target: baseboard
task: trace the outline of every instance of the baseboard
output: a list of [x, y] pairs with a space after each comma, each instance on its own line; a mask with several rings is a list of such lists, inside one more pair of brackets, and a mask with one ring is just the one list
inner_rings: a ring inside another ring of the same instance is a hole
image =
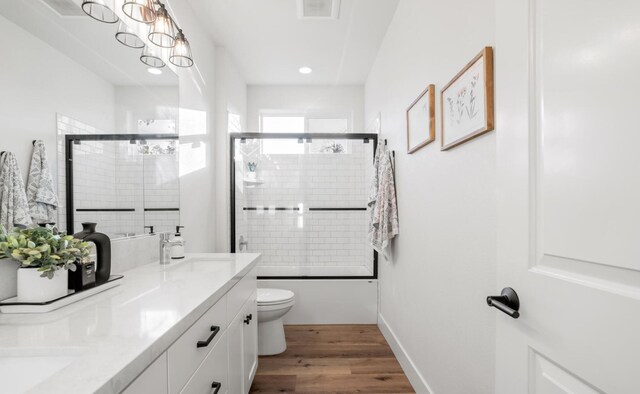
[[378, 318], [378, 325], [383, 335], [389, 344], [394, 354], [398, 360], [405, 374], [416, 392], [420, 394], [434, 394], [424, 378], [420, 373], [393, 331], [387, 323], [383, 316], [379, 313]]

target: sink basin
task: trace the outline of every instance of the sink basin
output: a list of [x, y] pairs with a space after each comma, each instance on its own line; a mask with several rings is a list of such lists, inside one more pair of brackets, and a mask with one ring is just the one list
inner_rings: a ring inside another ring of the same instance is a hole
[[80, 355], [78, 351], [73, 351], [35, 350], [16, 354], [8, 354], [0, 353], [0, 379], [2, 382], [2, 391], [9, 393], [20, 393], [25, 392], [35, 387], [48, 379], [78, 359]]
[[178, 272], [190, 271], [197, 272], [207, 272], [216, 271], [222, 269], [228, 269], [227, 265], [222, 265], [217, 263], [230, 261], [229, 257], [223, 257], [223, 256], [215, 258], [201, 257], [193, 256], [195, 257], [188, 257], [183, 260], [173, 261], [165, 268], [171, 271]]

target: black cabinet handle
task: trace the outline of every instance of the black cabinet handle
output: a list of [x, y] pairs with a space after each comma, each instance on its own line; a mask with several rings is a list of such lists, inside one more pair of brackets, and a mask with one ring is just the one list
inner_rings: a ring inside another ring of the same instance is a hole
[[251, 320], [248, 315], [244, 320], [243, 322], [245, 322], [243, 323], [249, 325]]
[[217, 394], [219, 391], [222, 385], [220, 382], [215, 382], [214, 380], [211, 387], [215, 389], [213, 393], [213, 394]]
[[211, 330], [212, 332], [210, 336], [204, 341], [198, 341], [197, 344], [197, 348], [206, 347], [209, 345], [214, 338], [219, 332], [220, 331], [220, 327], [216, 326], [211, 326]]
[[503, 289], [500, 296], [487, 296], [487, 303], [490, 307], [494, 307], [508, 315], [516, 320], [520, 316], [519, 311], [519, 307], [520, 305], [518, 296], [516, 292], [512, 288], [508, 287]]

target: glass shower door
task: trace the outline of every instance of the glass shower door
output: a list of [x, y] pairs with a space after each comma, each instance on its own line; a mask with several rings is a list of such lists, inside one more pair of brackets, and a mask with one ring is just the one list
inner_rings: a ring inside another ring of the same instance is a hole
[[298, 271], [308, 264], [305, 236], [304, 213], [304, 186], [301, 169], [300, 156], [304, 147], [296, 138], [285, 138], [267, 141], [256, 139], [235, 140], [235, 231], [235, 242], [236, 250], [262, 253], [261, 265], [269, 267], [280, 276], [298, 276]]
[[368, 212], [366, 202], [371, 174], [375, 135], [338, 134], [334, 137], [324, 134], [295, 134], [240, 134], [232, 136], [233, 152], [233, 196], [235, 205], [232, 215], [233, 250], [243, 252], [259, 252], [263, 256], [258, 268], [261, 277], [315, 278], [372, 278], [376, 276], [376, 256], [367, 242]]

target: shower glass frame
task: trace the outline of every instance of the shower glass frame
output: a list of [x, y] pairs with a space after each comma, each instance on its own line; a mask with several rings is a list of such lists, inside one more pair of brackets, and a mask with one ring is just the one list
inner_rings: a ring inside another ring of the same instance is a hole
[[[74, 204], [73, 165], [73, 146], [76, 142], [81, 143], [81, 141], [120, 141], [143, 140], [174, 140], [179, 141], [179, 134], [174, 134], [151, 133], [147, 134], [69, 134], [65, 135], [65, 161], [66, 191], [66, 230], [69, 234], [73, 234], [76, 229], [74, 229], [74, 215], [75, 209]], [[110, 211], [129, 211], [126, 209], [114, 209]]]
[[[295, 139], [312, 140], [316, 139], [345, 140], [362, 140], [373, 144], [373, 154], [371, 159], [373, 164], [376, 153], [378, 138], [378, 134], [372, 133], [275, 133], [249, 132], [244, 132], [242, 133], [229, 133], [229, 144], [230, 154], [229, 158], [230, 172], [230, 250], [231, 253], [236, 253], [236, 203], [235, 186], [236, 182], [235, 145], [236, 141], [240, 141], [250, 139]], [[297, 280], [354, 280], [359, 279], [370, 280], [374, 280], [378, 278], [378, 255], [377, 251], [373, 250], [373, 271], [372, 275], [364, 276], [345, 276], [335, 275], [313, 276], [282, 276], [278, 275], [258, 276], [257, 279], [274, 280], [286, 279]]]

